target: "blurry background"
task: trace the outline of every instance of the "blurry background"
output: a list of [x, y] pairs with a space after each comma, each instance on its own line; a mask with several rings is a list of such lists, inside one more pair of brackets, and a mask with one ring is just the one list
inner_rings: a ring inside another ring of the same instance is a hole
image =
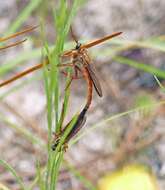
[[[90, 0], [84, 2], [73, 22], [73, 28], [80, 41], [84, 43], [119, 31], [124, 32], [121, 36], [92, 48], [89, 51], [91, 56], [103, 89], [103, 98], [100, 99], [95, 92], [92, 103], [85, 126], [87, 133], [75, 144], [69, 148], [65, 156], [66, 162], [60, 174], [59, 181], [59, 189], [85, 189], [81, 181], [76, 176], [82, 175], [94, 184], [97, 184], [98, 179], [106, 173], [115, 169], [120, 166], [130, 163], [141, 163], [151, 167], [157, 178], [161, 189], [165, 189], [165, 142], [163, 136], [165, 132], [165, 108], [163, 105], [152, 107], [148, 110], [126, 114], [124, 117], [117, 117], [111, 120], [106, 120], [118, 114], [132, 109], [137, 106], [157, 103], [165, 99], [165, 94], [156, 81], [153, 74], [157, 72], [160, 77], [160, 82], [164, 84], [163, 75], [165, 79], [165, 47], [164, 43], [165, 35], [165, 24], [164, 20], [165, 16], [165, 0], [130, 0], [126, 1], [118, 0]], [[42, 76], [42, 71], [34, 73], [0, 89], [0, 157], [12, 165], [27, 184], [31, 183], [35, 175], [35, 170], [36, 158], [42, 161], [43, 167], [46, 161], [46, 151], [39, 145], [46, 142], [47, 136], [46, 107], [46, 101]], [[51, 11], [51, 6], [45, 1], [10, 0], [6, 1], [0, 0], [0, 27], [1, 35], [4, 36], [27, 27], [39, 24], [41, 15], [46, 14], [46, 20], [45, 25], [48, 41], [51, 46], [55, 36], [53, 21]], [[0, 82], [27, 68], [40, 62], [40, 49], [42, 46], [42, 41], [40, 37], [40, 29], [38, 29], [27, 35], [28, 41], [19, 46], [5, 50], [0, 52], [0, 60], [1, 64], [0, 75]], [[75, 112], [79, 111], [81, 104], [85, 103], [86, 91], [86, 83], [82, 80], [73, 81], [70, 102], [70, 110], [67, 116], [69, 120]], [[0, 166], [0, 181], [7, 185], [13, 189], [17, 189], [17, 185], [12, 177], [4, 168]], [[61, 75], [61, 90], [64, 91], [64, 77]], [[39, 143], [34, 142], [30, 134], [32, 134], [39, 139]], [[98, 127], [90, 132], [87, 129], [100, 123]], [[76, 175], [71, 166], [76, 168], [80, 175]], [[140, 65], [141, 62], [147, 65], [147, 69]], [[129, 64], [140, 66], [140, 69], [135, 68]], [[48, 8], [48, 12], [44, 12], [44, 8]], [[27, 13], [19, 16], [24, 11]], [[68, 36], [68, 42], [72, 38]], [[144, 71], [149, 69], [151, 73]]]

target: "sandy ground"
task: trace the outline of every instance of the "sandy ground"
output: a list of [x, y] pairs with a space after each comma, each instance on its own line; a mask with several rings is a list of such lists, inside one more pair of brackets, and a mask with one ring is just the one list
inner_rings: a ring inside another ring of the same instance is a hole
[[[66, 160], [73, 164], [89, 179], [96, 183], [98, 177], [122, 163], [137, 162], [149, 165], [153, 170], [157, 177], [162, 190], [165, 188], [164, 178], [165, 176], [165, 152], [164, 139], [162, 138], [148, 146], [148, 148], [130, 156], [122, 155], [118, 154], [118, 150], [128, 149], [122, 142], [130, 139], [126, 137], [130, 128], [141, 126], [140, 137], [152, 137], [156, 134], [164, 134], [165, 112], [165, 108], [161, 105], [158, 109], [153, 109], [149, 118], [144, 118], [138, 114], [133, 114], [101, 125], [101, 127], [84, 136], [78, 143], [70, 148], [66, 154]], [[6, 118], [12, 123], [16, 123], [19, 127], [24, 126], [44, 139], [46, 138], [46, 129], [47, 125], [46, 118], [46, 101], [44, 91], [43, 80], [38, 81], [28, 84], [0, 100], [0, 136], [0, 157], [9, 162], [28, 183], [33, 179], [36, 157], [44, 164], [46, 154], [41, 148], [33, 146], [16, 130], [9, 127], [11, 124], [3, 120]], [[123, 31], [122, 39], [131, 40], [145, 39], [154, 36], [158, 36], [165, 33], [165, 27], [164, 23], [165, 13], [164, 9], [165, 5], [165, 0], [138, 0], [134, 1], [130, 0], [124, 2], [120, 0], [89, 0], [84, 7], [80, 9], [73, 23], [73, 28], [80, 40], [93, 39], [118, 31]], [[156, 82], [151, 75], [137, 70], [128, 66], [119, 64], [113, 61], [110, 56], [101, 55], [102, 48], [106, 48], [106, 45], [94, 48], [101, 54], [94, 55], [94, 62], [103, 90], [104, 97], [100, 99], [95, 92], [93, 100], [88, 116], [85, 128], [89, 128], [104, 119], [126, 110], [135, 105], [138, 96], [146, 96], [154, 100], [164, 100], [165, 96], [157, 86]], [[3, 34], [28, 1], [20, 1], [10, 0], [6, 1], [0, 0], [0, 22], [1, 34]], [[149, 49], [138, 49], [124, 51], [120, 54], [158, 67], [163, 68], [165, 57], [162, 52]], [[85, 94], [86, 84], [81, 80], [73, 83], [70, 101], [70, 110], [67, 116], [68, 121], [74, 113], [80, 110], [80, 103], [85, 102]], [[69, 175], [68, 169], [63, 169], [60, 176], [59, 189], [83, 189], [81, 184], [73, 177]], [[18, 56], [21, 51], [25, 51], [32, 48], [32, 44], [28, 43], [1, 53], [0, 58], [2, 64]], [[18, 188], [12, 177], [4, 169], [0, 167], [0, 181], [16, 189]], [[38, 62], [40, 60], [33, 60], [18, 68], [17, 68], [6, 76], [6, 78], [23, 69]], [[35, 11], [24, 26], [33, 25], [38, 22], [38, 15]], [[54, 37], [50, 19], [47, 24], [49, 40]], [[0, 96], [20, 82], [16, 83], [1, 89]], [[61, 89], [64, 89], [64, 80], [61, 76]], [[143, 133], [146, 129], [146, 125], [150, 127], [149, 132]], [[27, 81], [31, 76], [21, 79]], [[93, 56], [93, 50], [89, 51]], [[122, 157], [122, 159], [118, 161], [118, 157]]]

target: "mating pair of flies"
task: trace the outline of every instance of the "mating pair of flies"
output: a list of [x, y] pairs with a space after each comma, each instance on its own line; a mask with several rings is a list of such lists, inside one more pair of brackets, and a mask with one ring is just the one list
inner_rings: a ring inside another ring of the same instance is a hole
[[[95, 73], [92, 65], [91, 64], [91, 60], [88, 54], [88, 49], [105, 41], [117, 36], [121, 34], [123, 32], [118, 32], [88, 43], [87, 44], [83, 44], [79, 43], [77, 39], [72, 30], [71, 29], [71, 33], [73, 38], [76, 43], [76, 44], [75, 48], [64, 52], [61, 56], [63, 58], [70, 58], [70, 63], [62, 64], [57, 65], [60, 67], [72, 67], [74, 71], [74, 75], [71, 76], [71, 81], [74, 79], [84, 78], [87, 84], [87, 94], [86, 103], [82, 110], [78, 116], [76, 121], [71, 130], [67, 136], [64, 143], [64, 148], [66, 147], [65, 146], [72, 137], [75, 136], [85, 123], [86, 119], [86, 113], [88, 110], [90, 106], [92, 100], [93, 88], [94, 87], [97, 93], [101, 98], [102, 96], [102, 91], [100, 83]], [[45, 58], [44, 63], [41, 63], [24, 71], [19, 73], [13, 77], [1, 83], [0, 82], [0, 87], [4, 86], [30, 73], [41, 68], [45, 65], [49, 64], [49, 62], [47, 58]], [[31, 27], [19, 32], [5, 38], [0, 38], [0, 42], [2, 42], [23, 34], [31, 31], [35, 29], [37, 27]], [[52, 148], [54, 151], [59, 144], [60, 138], [65, 132], [65, 131], [70, 124], [72, 120], [64, 127], [64, 128], [56, 138]], [[6, 49], [20, 44], [27, 40], [25, 39], [6, 46], [0, 47], [0, 50]], [[64, 76], [68, 74], [63, 71]]]

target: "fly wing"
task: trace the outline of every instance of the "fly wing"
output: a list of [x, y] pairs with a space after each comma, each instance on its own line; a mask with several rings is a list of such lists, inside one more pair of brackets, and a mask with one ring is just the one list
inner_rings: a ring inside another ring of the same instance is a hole
[[74, 126], [73, 127], [73, 128], [67, 137], [65, 142], [67, 142], [76, 135], [85, 124], [86, 121], [86, 117], [85, 116], [79, 120], [79, 117], [78, 120]]
[[[77, 119], [77, 120], [68, 136], [67, 135], [66, 142], [67, 142], [79, 132], [79, 131], [84, 125], [86, 121], [86, 116], [85, 115], [88, 109], [84, 108], [83, 109], [80, 113]], [[64, 131], [66, 128], [65, 126]]]
[[102, 91], [100, 83], [98, 79], [95, 74], [93, 67], [91, 64], [87, 64], [86, 68], [87, 68], [88, 71], [93, 84], [96, 91], [99, 96], [102, 97]]
[[[81, 114], [80, 114], [77, 120], [77, 121], [73, 127], [73, 128], [66, 138], [65, 143], [68, 143], [71, 138], [75, 136], [84, 125], [86, 121], [86, 119], [85, 114], [81, 119]], [[58, 138], [52, 146], [52, 150], [55, 151], [60, 141], [60, 138]], [[65, 127], [63, 131], [61, 132], [64, 133], [67, 128], [70, 124], [72, 120], [65, 126]]]

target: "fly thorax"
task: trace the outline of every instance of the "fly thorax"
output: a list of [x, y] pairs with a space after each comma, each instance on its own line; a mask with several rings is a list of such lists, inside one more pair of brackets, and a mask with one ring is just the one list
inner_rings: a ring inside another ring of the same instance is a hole
[[88, 50], [84, 49], [83, 54], [83, 58], [86, 63], [89, 63], [91, 61], [87, 51]]

